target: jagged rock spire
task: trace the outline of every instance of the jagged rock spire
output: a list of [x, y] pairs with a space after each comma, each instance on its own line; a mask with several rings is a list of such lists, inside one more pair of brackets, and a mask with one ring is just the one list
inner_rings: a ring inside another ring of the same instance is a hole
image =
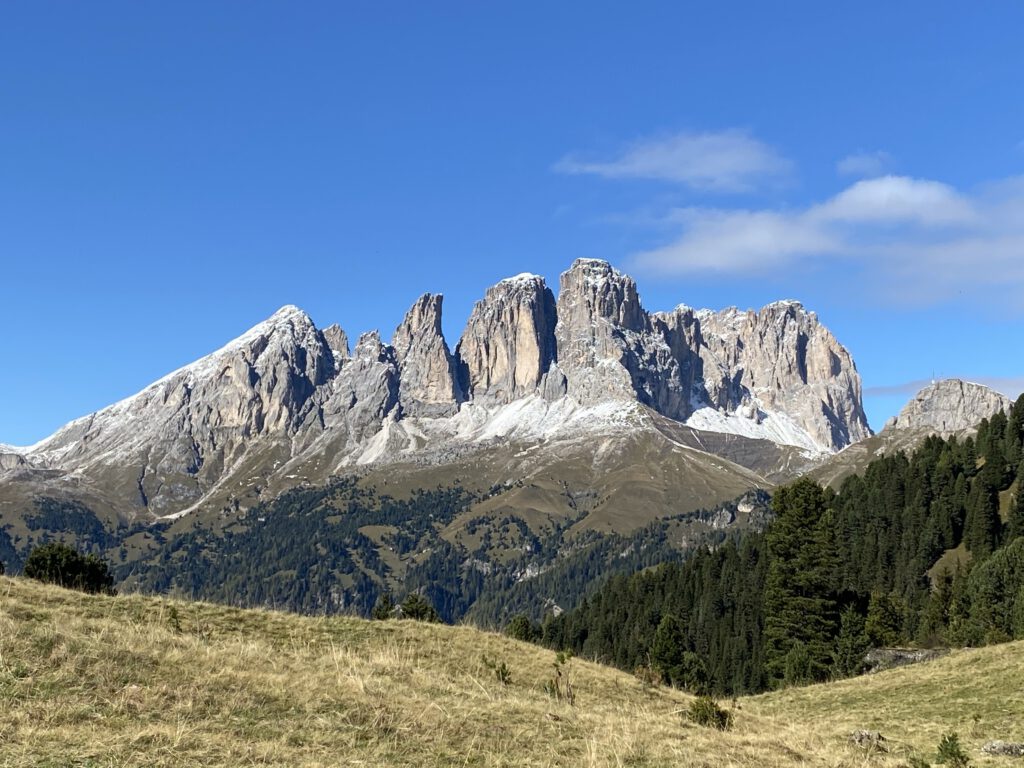
[[484, 298], [475, 304], [455, 353], [465, 370], [465, 386], [467, 397], [505, 403], [535, 392], [555, 358], [556, 348], [554, 332], [556, 320], [555, 299], [541, 276], [522, 274], [501, 281], [487, 290]]
[[441, 319], [443, 297], [439, 294], [424, 294], [412, 306], [394, 333], [392, 344], [399, 367], [401, 403], [404, 415], [435, 417], [447, 416], [457, 411], [459, 403], [464, 399], [459, 385], [456, 364], [443, 335]]

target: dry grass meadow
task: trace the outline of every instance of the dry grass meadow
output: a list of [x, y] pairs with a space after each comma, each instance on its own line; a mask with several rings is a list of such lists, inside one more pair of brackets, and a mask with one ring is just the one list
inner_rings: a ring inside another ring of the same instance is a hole
[[[646, 687], [631, 675], [574, 658], [568, 666], [577, 696], [575, 706], [553, 699], [544, 689], [553, 672], [554, 653], [471, 628], [337, 618], [314, 618], [138, 596], [88, 596], [19, 579], [0, 578], [0, 766], [709, 766], [906, 766], [914, 753], [930, 759], [941, 734], [957, 729], [976, 766], [1014, 764], [981, 756], [980, 745], [989, 738], [1024, 739], [1024, 643], [955, 653], [936, 662], [864, 678], [723, 703], [734, 711], [735, 728], [724, 733], [692, 725], [682, 715], [691, 699], [678, 691]], [[891, 742], [890, 753], [866, 753], [845, 743], [854, 728], [879, 729]], [[507, 663], [511, 684], [503, 685], [483, 659]]]

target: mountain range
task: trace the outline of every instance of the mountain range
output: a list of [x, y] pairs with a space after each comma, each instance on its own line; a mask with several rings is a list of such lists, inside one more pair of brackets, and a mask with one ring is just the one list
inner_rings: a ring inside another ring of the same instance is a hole
[[[658, 521], [699, 512], [709, 521], [719, 506], [812, 470], [835, 483], [883, 451], [909, 447], [931, 432], [955, 433], [1010, 405], [1006, 398], [982, 386], [956, 381], [939, 382], [918, 395], [882, 433], [874, 437], [864, 415], [861, 380], [852, 357], [816, 315], [795, 301], [777, 301], [758, 310], [676, 308], [658, 313], [644, 309], [634, 280], [601, 260], [579, 259], [562, 274], [557, 297], [540, 276], [523, 274], [498, 282], [476, 303], [453, 350], [442, 332], [442, 295], [428, 293], [417, 299], [386, 343], [377, 330], [361, 334], [354, 344], [337, 324], [320, 328], [299, 308], [288, 305], [208, 356], [176, 370], [125, 400], [74, 421], [28, 449], [0, 445], [0, 515], [15, 552], [37, 539], [40, 502], [79, 505], [105, 530], [133, 531], [135, 548], [117, 537], [125, 563], [156, 557], [157, 544], [139, 544], [153, 525], [168, 539], [198, 526], [213, 530], [298, 488], [318, 488], [349, 476], [376, 494], [402, 500], [427, 488], [461, 488], [470, 496], [434, 535], [488, 563], [528, 557], [523, 537], [558, 541], [561, 551], [591, 533], [628, 535]], [[394, 532], [367, 525], [364, 532], [385, 556]], [[381, 572], [385, 581], [409, 566], [395, 562]], [[483, 521], [493, 529], [491, 537], [470, 535]]]

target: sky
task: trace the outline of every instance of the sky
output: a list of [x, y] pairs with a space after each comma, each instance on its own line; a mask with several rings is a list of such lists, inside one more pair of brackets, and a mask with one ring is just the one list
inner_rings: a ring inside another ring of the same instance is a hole
[[298, 304], [322, 327], [337, 321], [351, 336], [378, 327], [387, 338], [419, 294], [444, 293], [444, 332], [453, 347], [474, 303], [497, 279], [524, 271], [542, 274], [557, 291], [558, 276], [578, 257], [604, 258], [636, 279], [646, 308], [759, 306], [792, 297], [811, 308], [853, 354], [864, 382], [866, 411], [875, 430], [929, 379], [956, 376], [984, 382], [1015, 397], [1024, 385], [1024, 45], [1024, 4], [1017, 2], [786, 3], [423, 2], [62, 2], [11, 0], [0, 9], [0, 442], [26, 445], [217, 348], [286, 304]]

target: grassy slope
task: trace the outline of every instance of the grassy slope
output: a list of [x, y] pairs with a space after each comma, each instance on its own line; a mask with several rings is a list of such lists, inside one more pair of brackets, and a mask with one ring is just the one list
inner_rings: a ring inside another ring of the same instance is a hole
[[[570, 662], [578, 698], [575, 708], [550, 699], [542, 689], [552, 670], [553, 653], [466, 627], [303, 617], [141, 597], [90, 597], [18, 579], [0, 578], [0, 765], [208, 765], [468, 765], [895, 766], [899, 758], [865, 755], [844, 743], [852, 728], [875, 727], [891, 738], [931, 750], [944, 730], [958, 729], [973, 754], [986, 738], [1024, 738], [1010, 726], [1024, 721], [1024, 643], [955, 654], [937, 662], [866, 678], [739, 701], [734, 731], [723, 734], [689, 725], [680, 715], [690, 699], [677, 691], [646, 689], [630, 675], [578, 660]], [[509, 663], [513, 684], [503, 687], [482, 661], [482, 654]], [[181, 629], [172, 627], [172, 607]]]

